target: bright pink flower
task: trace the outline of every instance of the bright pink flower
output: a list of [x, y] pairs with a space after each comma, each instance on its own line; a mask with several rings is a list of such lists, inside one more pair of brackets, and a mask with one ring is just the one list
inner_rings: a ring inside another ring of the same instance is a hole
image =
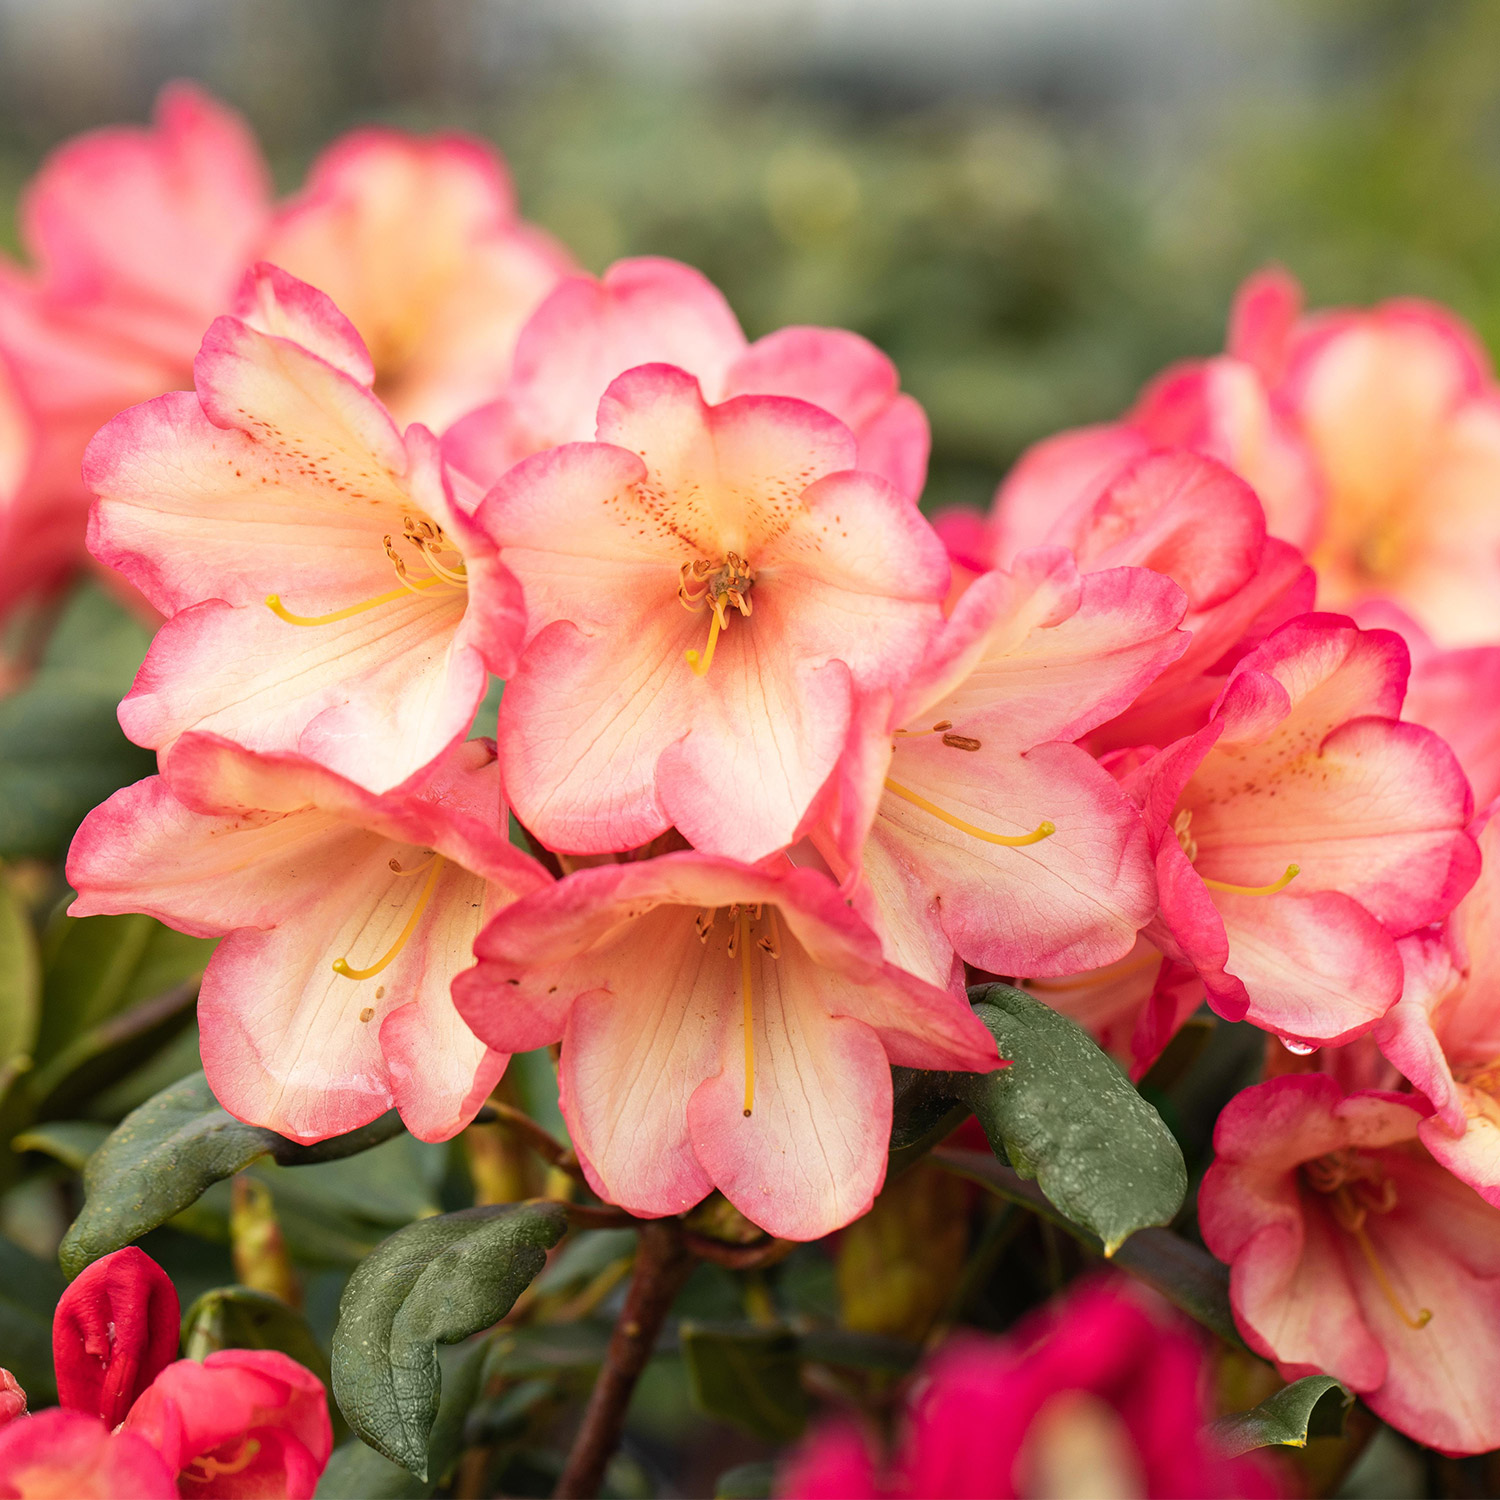
[[888, 957], [937, 984], [948, 984], [954, 954], [991, 973], [1050, 975], [1114, 961], [1129, 950], [1157, 903], [1150, 851], [1138, 813], [1112, 776], [1073, 742], [1124, 707], [1184, 648], [1182, 593], [1167, 579], [1144, 568], [1113, 568], [1081, 576], [1071, 554], [1057, 547], [1022, 554], [1013, 573], [987, 572], [964, 593], [912, 680], [867, 705], [871, 732], [857, 736], [839, 777], [839, 805], [813, 837], [828, 863], [872, 907], [867, 915], [886, 941]]
[[781, 395], [807, 401], [838, 417], [856, 435], [859, 468], [879, 474], [912, 500], [921, 495], [930, 440], [925, 415], [912, 397], [901, 394], [895, 366], [866, 340], [840, 329], [786, 327], [749, 345], [723, 295], [695, 269], [666, 259], [642, 258], [617, 262], [599, 279], [578, 275], [559, 284], [523, 330], [516, 348], [514, 376], [499, 402], [472, 414], [445, 437], [445, 450], [456, 464], [487, 485], [524, 457], [557, 445], [594, 439], [599, 400], [619, 374], [645, 364], [670, 363], [695, 375], [707, 400], [716, 404], [738, 395]]
[[188, 729], [220, 733], [254, 749], [302, 753], [379, 792], [397, 785], [465, 734], [493, 672], [510, 672], [523, 621], [519, 589], [454, 491], [431, 434], [415, 424], [402, 435], [370, 388], [373, 367], [357, 333], [324, 295], [266, 265], [247, 275], [235, 316], [214, 321], [196, 363], [197, 393], [171, 393], [122, 413], [96, 435], [85, 460], [86, 477], [99, 498], [90, 523], [90, 547], [168, 616], [120, 713], [127, 735], [160, 752]]
[[527, 643], [503, 699], [501, 740], [507, 790], [523, 823], [552, 848], [581, 854], [640, 846], [675, 824], [694, 845], [738, 859], [756, 859], [794, 841], [847, 743], [859, 695], [889, 688], [913, 671], [938, 624], [949, 572], [941, 544], [913, 505], [875, 474], [855, 470], [857, 442], [847, 426], [819, 408], [781, 396], [741, 396], [710, 406], [692, 375], [676, 367], [648, 364], [615, 379], [599, 406], [598, 443], [570, 443], [521, 462], [487, 496], [477, 518], [494, 535], [525, 591]]
[[132, 1245], [91, 1263], [66, 1289], [54, 1313], [53, 1350], [59, 1401], [64, 1407], [99, 1416], [112, 1429], [122, 1421], [139, 1395], [178, 1354], [180, 1307], [175, 1287], [164, 1271], [145, 1253]]
[[172, 1470], [152, 1444], [130, 1431], [113, 1432], [98, 1416], [54, 1407], [0, 1428], [0, 1500], [165, 1500], [178, 1500], [180, 1492]]
[[1165, 749], [1130, 777], [1156, 851], [1161, 916], [1146, 933], [1168, 956], [1197, 970], [1216, 1009], [1295, 1039], [1319, 1043], [1346, 1041], [1366, 1031], [1399, 997], [1402, 973], [1394, 939], [1444, 917], [1476, 877], [1478, 852], [1464, 828], [1472, 810], [1469, 788], [1448, 746], [1423, 727], [1399, 722], [1408, 658], [1400, 638], [1386, 631], [1361, 631], [1340, 616], [1308, 615], [1281, 628], [1237, 666], [1204, 729]]
[[1159, 1302], [1119, 1279], [1087, 1283], [1001, 1339], [961, 1336], [942, 1347], [927, 1365], [906, 1408], [896, 1450], [888, 1463], [877, 1463], [861, 1433], [845, 1420], [817, 1428], [783, 1472], [777, 1493], [789, 1500], [895, 1500], [901, 1496], [930, 1500], [1003, 1500], [1032, 1495], [1131, 1495], [1179, 1500], [1280, 1494], [1276, 1475], [1257, 1457], [1225, 1459], [1216, 1449], [1207, 1427], [1205, 1351], [1189, 1326]]
[[1416, 933], [1401, 942], [1405, 979], [1401, 1000], [1377, 1026], [1374, 1035], [1385, 1055], [1428, 1097], [1436, 1113], [1421, 1122], [1418, 1136], [1437, 1160], [1500, 1208], [1500, 825], [1491, 806], [1478, 836], [1483, 863], [1477, 883], [1454, 909], [1440, 934]]
[[473, 940], [485, 920], [516, 895], [548, 883], [545, 872], [506, 840], [498, 770], [489, 741], [462, 744], [410, 783], [379, 797], [299, 757], [248, 752], [214, 736], [185, 735], [164, 760], [164, 773], [118, 792], [84, 821], [69, 852], [68, 877], [77, 893], [74, 915], [142, 910], [196, 936], [227, 935], [209, 963], [198, 1004], [205, 1072], [218, 1100], [235, 1116], [305, 1143], [352, 1130], [396, 1105], [413, 1134], [428, 1140], [446, 1140], [467, 1124], [498, 1081], [508, 1059], [477, 1041], [459, 1019], [448, 994], [452, 976], [471, 961]]
[[1376, 1414], [1418, 1441], [1450, 1453], [1476, 1453], [1500, 1446], [1500, 1408], [1493, 1397], [1500, 1380], [1500, 1213], [1431, 1157], [1418, 1138], [1424, 1112], [1412, 1096], [1345, 1092], [1328, 1075], [1308, 1074], [1277, 1078], [1241, 1092], [1221, 1114], [1215, 1135], [1216, 1158], [1199, 1191], [1199, 1219], [1208, 1248], [1231, 1265], [1231, 1299], [1238, 1325], [1253, 1349], [1274, 1361], [1285, 1379], [1328, 1372], [1359, 1393]]
[[41, 451], [18, 501], [32, 555], [24, 570], [0, 576], [0, 605], [22, 590], [47, 585], [82, 557], [88, 494], [78, 475], [85, 443], [103, 422], [126, 407], [192, 384], [193, 357], [211, 320], [229, 309], [244, 271], [258, 259], [272, 259], [340, 298], [377, 355], [381, 392], [401, 420], [440, 425], [497, 394], [506, 376], [517, 328], [569, 263], [561, 250], [515, 217], [513, 195], [503, 164], [485, 144], [456, 136], [416, 137], [393, 131], [361, 131], [339, 141], [313, 167], [306, 191], [277, 213], [258, 148], [240, 117], [189, 84], [163, 89], [152, 127], [111, 127], [76, 138], [54, 153], [23, 196], [21, 234], [36, 269], [32, 273], [0, 262], [0, 349], [14, 361], [22, 389], [38, 420]]
[[10, 1371], [0, 1368], [0, 1428], [19, 1417], [27, 1414], [27, 1400], [25, 1392]]
[[717, 1187], [750, 1219], [777, 1236], [818, 1239], [865, 1213], [884, 1179], [892, 1105], [890, 1065], [982, 1071], [999, 1066], [994, 1040], [962, 999], [883, 962], [879, 942], [823, 875], [786, 866], [753, 868], [689, 851], [638, 862], [585, 869], [516, 903], [487, 927], [474, 947], [480, 964], [456, 980], [453, 995], [463, 1018], [491, 1045], [510, 1052], [561, 1042], [561, 1105], [582, 1164], [599, 1195], [646, 1217], [683, 1212]]
[[292, 1500], [311, 1500], [332, 1448], [332, 1433], [323, 1384], [309, 1371], [279, 1351], [227, 1349], [208, 1354], [203, 1362], [181, 1359], [167, 1367], [135, 1404], [125, 1421], [123, 1433], [140, 1436], [159, 1452], [176, 1475], [180, 1495], [214, 1500], [274, 1496]]

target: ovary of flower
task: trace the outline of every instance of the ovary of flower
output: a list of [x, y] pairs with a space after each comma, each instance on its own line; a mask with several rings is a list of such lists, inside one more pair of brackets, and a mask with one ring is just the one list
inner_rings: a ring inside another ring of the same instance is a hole
[[[346, 607], [317, 616], [303, 616], [287, 611], [278, 593], [268, 594], [265, 599], [266, 606], [284, 622], [298, 626], [320, 626], [348, 619], [372, 609], [439, 585], [467, 589], [467, 571], [460, 552], [446, 537], [441, 526], [424, 517], [418, 520], [407, 514], [404, 518], [403, 540], [418, 549], [418, 562], [428, 569], [428, 576], [411, 579], [405, 560], [396, 548], [392, 535], [382, 536], [382, 549], [394, 568], [400, 587]], [[459, 559], [455, 565], [440, 561], [444, 553], [452, 553]]]
[[1420, 1308], [1415, 1316], [1408, 1312], [1364, 1225], [1369, 1213], [1389, 1214], [1398, 1203], [1396, 1185], [1385, 1175], [1379, 1164], [1351, 1148], [1343, 1148], [1302, 1164], [1302, 1173], [1309, 1186], [1330, 1198], [1334, 1220], [1355, 1240], [1384, 1299], [1407, 1327], [1417, 1332], [1427, 1326], [1433, 1315], [1430, 1309]]

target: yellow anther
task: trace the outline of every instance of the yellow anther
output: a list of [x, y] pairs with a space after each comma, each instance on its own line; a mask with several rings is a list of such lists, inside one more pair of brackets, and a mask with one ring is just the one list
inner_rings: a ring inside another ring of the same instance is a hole
[[956, 817], [907, 788], [887, 778], [884, 783], [885, 789], [895, 796], [915, 806], [964, 833], [986, 842], [1007, 847], [1022, 847], [1037, 843], [1053, 835], [1056, 831], [1055, 824], [1046, 819], [1029, 834], [1014, 836], [991, 833]]
[[752, 1114], [754, 1098], [754, 1051], [752, 965], [748, 915], [742, 911], [738, 918], [738, 941], [741, 970], [745, 1067], [745, 1085], [743, 1114], [747, 1119]]
[[381, 972], [397, 957], [413, 934], [430, 900], [445, 860], [440, 856], [435, 856], [417, 903], [395, 943], [373, 966], [363, 969], [352, 968], [343, 956], [332, 963], [333, 971], [344, 977], [356, 981], [367, 979]]
[[1285, 889], [1300, 873], [1300, 866], [1291, 862], [1277, 881], [1261, 886], [1245, 886], [1203, 877], [1204, 884], [1211, 889], [1230, 893], [1255, 896], [1273, 895]]

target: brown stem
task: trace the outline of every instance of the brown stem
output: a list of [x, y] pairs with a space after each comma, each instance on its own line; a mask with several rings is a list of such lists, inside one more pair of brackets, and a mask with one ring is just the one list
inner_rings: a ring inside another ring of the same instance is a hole
[[508, 1128], [549, 1164], [582, 1181], [584, 1177], [574, 1152], [553, 1136], [523, 1111], [500, 1101], [492, 1099], [486, 1104], [491, 1119]]
[[685, 1231], [684, 1238], [685, 1246], [696, 1256], [732, 1270], [752, 1270], [774, 1264], [784, 1258], [797, 1246], [795, 1241], [774, 1238], [747, 1245], [734, 1245], [694, 1231]]
[[554, 1493], [555, 1500], [592, 1500], [598, 1493], [607, 1464], [619, 1445], [631, 1396], [653, 1350], [672, 1303], [697, 1262], [686, 1247], [680, 1222], [670, 1218], [643, 1222], [630, 1287], [572, 1449]]

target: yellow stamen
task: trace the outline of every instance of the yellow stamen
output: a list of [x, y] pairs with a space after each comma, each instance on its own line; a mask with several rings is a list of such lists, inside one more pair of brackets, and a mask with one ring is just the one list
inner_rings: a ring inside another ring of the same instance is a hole
[[278, 593], [265, 596], [265, 605], [283, 621], [296, 626], [319, 626], [334, 623], [357, 615], [379, 606], [405, 598], [409, 592], [431, 587], [442, 581], [436, 577], [409, 582], [404, 579], [401, 587], [347, 607], [317, 616], [304, 616], [291, 613], [284, 606]]
[[1430, 1309], [1420, 1307], [1415, 1318], [1408, 1313], [1379, 1258], [1366, 1230], [1362, 1223], [1349, 1229], [1368, 1264], [1383, 1297], [1405, 1325], [1416, 1332], [1425, 1328], [1431, 1320], [1433, 1315]]
[[743, 1114], [747, 1119], [752, 1113], [754, 1098], [754, 1055], [751, 951], [748, 931], [749, 917], [742, 911], [738, 918], [738, 932], [742, 987], [745, 1066], [745, 1086]]
[[1007, 847], [1022, 847], [1037, 843], [1053, 835], [1056, 831], [1055, 824], [1046, 819], [1028, 835], [1010, 836], [990, 833], [952, 815], [928, 800], [887, 778], [884, 783], [885, 789], [897, 797], [908, 802], [960, 831], [983, 841]]
[[1300, 873], [1300, 865], [1291, 862], [1278, 880], [1269, 884], [1255, 887], [1240, 885], [1203, 877], [1204, 884], [1211, 889], [1231, 893], [1256, 896], [1276, 894], [1285, 889]]
[[333, 961], [332, 967], [335, 972], [346, 978], [357, 981], [373, 977], [387, 967], [400, 953], [414, 932], [431, 898], [444, 862], [443, 857], [436, 855], [415, 908], [393, 946], [371, 967], [364, 969], [353, 969], [345, 957]]
[[434, 853], [430, 853], [426, 858], [416, 865], [406, 869], [394, 858], [388, 860], [388, 867], [396, 874], [402, 876], [410, 876], [420, 873], [428, 868], [438, 856]]
[[718, 600], [713, 603], [713, 615], [706, 650], [701, 653], [693, 649], [688, 649], [685, 653], [685, 658], [696, 676], [702, 677], [706, 675], [712, 664], [718, 637], [725, 624], [722, 605]]
[[220, 1476], [239, 1474], [245, 1470], [258, 1455], [261, 1446], [257, 1439], [246, 1438], [236, 1459], [228, 1461], [219, 1460], [210, 1455], [200, 1455], [182, 1471], [198, 1482], [209, 1482]]

